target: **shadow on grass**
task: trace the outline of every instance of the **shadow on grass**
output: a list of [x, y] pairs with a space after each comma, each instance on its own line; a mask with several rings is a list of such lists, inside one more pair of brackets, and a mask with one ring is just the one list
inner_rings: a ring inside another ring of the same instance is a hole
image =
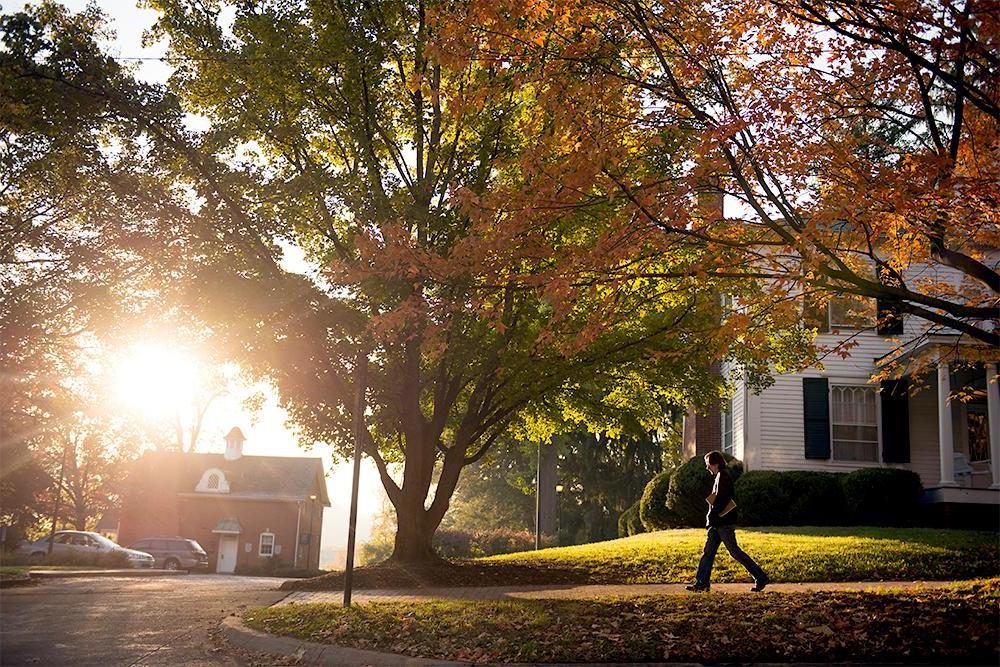
[[[528, 565], [512, 563], [488, 562], [456, 559], [436, 561], [428, 564], [412, 565], [389, 561], [356, 569], [353, 574], [352, 587], [356, 589], [420, 589], [436, 587], [475, 587], [521, 585], [571, 585], [592, 583], [593, 577], [585, 570], [550, 566], [542, 563]], [[344, 586], [344, 572], [337, 571], [319, 577], [283, 582], [281, 590], [342, 590]]]

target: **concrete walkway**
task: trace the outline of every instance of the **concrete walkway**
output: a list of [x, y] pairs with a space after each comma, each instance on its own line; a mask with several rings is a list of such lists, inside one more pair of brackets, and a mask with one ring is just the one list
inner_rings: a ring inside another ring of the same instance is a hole
[[[355, 590], [352, 595], [354, 603], [438, 599], [475, 600], [516, 599], [588, 599], [604, 597], [627, 597], [681, 594], [693, 595], [700, 594], [686, 591], [683, 583], [665, 584], [577, 585], [549, 585], [494, 587], [448, 587], [421, 589], [381, 590]], [[791, 593], [817, 591], [866, 591], [915, 590], [948, 588], [960, 583], [953, 581], [881, 581], [869, 582], [771, 583], [766, 592]], [[280, 601], [275, 606], [296, 603], [326, 603], [343, 604], [343, 591], [295, 591]], [[711, 593], [749, 593], [752, 583], [714, 583]]]

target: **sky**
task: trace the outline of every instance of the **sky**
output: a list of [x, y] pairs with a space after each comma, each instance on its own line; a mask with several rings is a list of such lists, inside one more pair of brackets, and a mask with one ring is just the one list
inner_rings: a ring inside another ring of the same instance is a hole
[[[343, 554], [346, 549], [352, 470], [351, 461], [335, 461], [328, 445], [317, 443], [307, 450], [299, 446], [292, 430], [287, 423], [287, 415], [271, 396], [255, 420], [243, 409], [238, 392], [214, 403], [206, 417], [204, 436], [199, 442], [198, 451], [223, 453], [226, 448], [221, 436], [233, 426], [239, 426], [245, 435], [244, 454], [251, 455], [322, 457], [327, 472], [327, 487], [332, 506], [324, 511], [320, 566], [343, 567]], [[165, 44], [161, 42], [147, 47], [142, 46], [142, 35], [156, 20], [156, 11], [138, 7], [134, 0], [90, 0], [108, 16], [116, 36], [109, 46], [110, 53], [119, 58], [143, 58], [136, 61], [136, 77], [152, 82], [165, 82], [171, 71], [169, 64], [155, 59], [165, 54]], [[363, 544], [370, 536], [373, 520], [385, 501], [385, 495], [375, 467], [369, 459], [364, 459], [361, 472], [357, 544]], [[285, 266], [290, 270], [306, 271], [307, 267], [295, 250], [291, 249], [290, 257]], [[62, 4], [73, 11], [80, 11], [90, 4], [85, 0], [62, 0]], [[13, 2], [0, 4], [0, 8], [22, 7], [30, 3]]]

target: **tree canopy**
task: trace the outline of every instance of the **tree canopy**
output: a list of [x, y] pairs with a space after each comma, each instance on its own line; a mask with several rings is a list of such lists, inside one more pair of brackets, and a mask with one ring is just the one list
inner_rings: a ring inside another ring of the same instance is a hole
[[[924, 320], [927, 333], [948, 327], [983, 345], [998, 346], [998, 182], [997, 51], [1000, 29], [995, 3], [972, 1], [946, 4], [921, 0], [869, 3], [751, 0], [718, 4], [661, 0], [645, 2], [488, 2], [451, 3], [443, 24], [451, 52], [479, 61], [506, 63], [556, 108], [558, 145], [547, 152], [562, 156], [563, 174], [549, 169], [548, 178], [577, 186], [581, 181], [619, 192], [638, 224], [658, 227], [668, 238], [709, 248], [702, 271], [739, 280], [765, 281], [769, 288], [753, 294], [734, 287], [750, 315], [786, 302], [788, 293], [880, 299], [882, 320], [907, 314]], [[693, 222], [684, 201], [708, 184], [741, 203], [740, 212]], [[636, 169], [634, 147], [645, 144], [668, 157], [651, 169]]]

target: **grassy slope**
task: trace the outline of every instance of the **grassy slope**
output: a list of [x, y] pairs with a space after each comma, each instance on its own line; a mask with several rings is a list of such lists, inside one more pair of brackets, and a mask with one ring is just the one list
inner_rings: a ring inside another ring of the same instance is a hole
[[[774, 581], [797, 582], [820, 581], [958, 579], [1000, 576], [1000, 546], [996, 533], [932, 529], [853, 527], [785, 527], [742, 529], [737, 532], [742, 547], [766, 570]], [[473, 586], [576, 583], [660, 583], [692, 581], [705, 539], [704, 529], [684, 529], [651, 533], [612, 541], [462, 561], [420, 570], [396, 568], [390, 564], [357, 569], [353, 584], [358, 588], [417, 588], [425, 586]], [[713, 582], [751, 581], [746, 572], [722, 548], [716, 561]], [[335, 572], [322, 577], [284, 583], [283, 588], [290, 590], [318, 590], [342, 588], [343, 573]]]
[[[777, 581], [956, 579], [1000, 575], [1000, 543], [995, 532], [983, 532], [914, 528], [844, 527], [779, 527], [737, 530], [740, 545]], [[586, 571], [595, 582], [644, 583], [692, 580], [705, 539], [704, 529], [684, 529], [650, 533], [612, 541], [492, 557], [486, 561], [552, 566]], [[715, 581], [750, 581], [746, 572], [720, 548], [713, 575]]]
[[761, 661], [766, 662], [887, 661], [996, 664], [1000, 642], [1000, 579], [960, 584], [949, 590], [906, 592], [690, 594], [626, 599], [580, 600], [461, 601], [374, 603], [345, 609], [338, 605], [299, 604], [248, 611], [246, 624], [263, 631], [341, 645], [431, 658], [483, 662], [697, 661], [702, 662]]

